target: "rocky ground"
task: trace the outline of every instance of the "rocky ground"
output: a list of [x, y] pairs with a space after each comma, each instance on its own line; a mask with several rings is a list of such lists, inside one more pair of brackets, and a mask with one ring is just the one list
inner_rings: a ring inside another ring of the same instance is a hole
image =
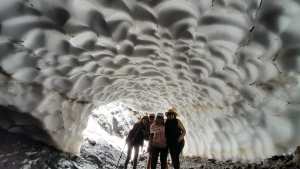
[[184, 163], [184, 168], [191, 169], [300, 169], [300, 166], [297, 166], [295, 162], [293, 160], [294, 156], [293, 155], [290, 155], [286, 156], [273, 156], [272, 158], [266, 159], [258, 163], [250, 163], [232, 162], [231, 160], [225, 161], [219, 161], [212, 159], [208, 159], [190, 158], [186, 160], [183, 160], [182, 163]]
[[[25, 136], [7, 133], [6, 131], [0, 129], [0, 169], [113, 169], [117, 168], [117, 163], [121, 153], [111, 146], [106, 145], [102, 145], [90, 140], [86, 140], [81, 150], [81, 155], [77, 156], [61, 152], [42, 143], [31, 140]], [[182, 168], [187, 169], [296, 169], [300, 168], [294, 161], [294, 155], [289, 155], [287, 156], [275, 156], [256, 164], [244, 164], [239, 162], [225, 161], [218, 161], [211, 159], [189, 158], [182, 158]], [[146, 163], [146, 154], [141, 156], [138, 169], [143, 169]], [[124, 154], [119, 163], [124, 163]]]
[[96, 144], [93, 142], [86, 141], [86, 144], [82, 147], [81, 152], [81, 156], [77, 156], [66, 153], [61, 152], [57, 150], [42, 143], [34, 141], [24, 136], [13, 134], [7, 133], [6, 131], [0, 130], [0, 169], [102, 169], [106, 168], [108, 169], [116, 167], [116, 163], [115, 159], [119, 153], [113, 150], [111, 147], [103, 145]]

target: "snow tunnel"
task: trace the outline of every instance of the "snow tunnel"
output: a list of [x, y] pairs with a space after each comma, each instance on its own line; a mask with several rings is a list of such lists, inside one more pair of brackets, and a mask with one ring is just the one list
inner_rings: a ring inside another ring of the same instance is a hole
[[[180, 118], [187, 129], [185, 155], [219, 159], [256, 160], [293, 151], [300, 143], [300, 59], [300, 35], [299, 28], [300, 5], [299, 0], [121, 0], [0, 0], [0, 127], [13, 132], [12, 124], [21, 124], [17, 131], [22, 131], [35, 138], [44, 138], [43, 141], [67, 152], [78, 153], [93, 110], [98, 107], [120, 102], [142, 112], [164, 112], [171, 107], [176, 107]], [[126, 120], [134, 120], [135, 116], [124, 113], [121, 118], [128, 128]], [[43, 134], [24, 129], [24, 126], [33, 126]], [[108, 127], [111, 133], [122, 136], [118, 131]], [[102, 113], [103, 117], [119, 118], [112, 115]], [[30, 117], [30, 120], [24, 120], [23, 116]], [[13, 116], [7, 108], [14, 111]]]

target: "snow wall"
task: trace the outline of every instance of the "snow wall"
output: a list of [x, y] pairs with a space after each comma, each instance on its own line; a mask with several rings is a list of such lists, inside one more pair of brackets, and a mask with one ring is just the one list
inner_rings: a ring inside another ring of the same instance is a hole
[[[13, 107], [21, 113], [29, 115], [40, 121], [42, 127], [52, 138], [51, 144], [64, 151], [78, 153], [82, 140], [82, 132], [87, 125], [89, 115], [95, 107], [117, 101], [121, 102], [141, 111], [163, 112], [172, 106], [177, 108], [179, 115], [187, 129], [185, 154], [220, 159], [255, 160], [292, 151], [300, 142], [300, 75], [300, 0], [294, 0], [80, 0], [0, 0], [0, 105]], [[0, 125], [5, 127], [8, 122], [4, 118], [6, 111], [0, 113]], [[18, 116], [13, 116], [12, 121], [23, 123]]]

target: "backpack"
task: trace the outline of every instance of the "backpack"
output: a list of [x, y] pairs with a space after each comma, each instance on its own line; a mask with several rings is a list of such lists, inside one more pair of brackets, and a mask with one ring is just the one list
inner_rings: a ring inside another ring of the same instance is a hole
[[130, 131], [126, 139], [126, 141], [128, 144], [135, 145], [143, 145], [143, 140], [144, 142], [146, 130], [144, 125], [140, 122], [139, 122], [137, 123], [136, 123]]
[[150, 134], [154, 136], [152, 137], [151, 142], [151, 146], [162, 148], [166, 147], [167, 146], [166, 142], [165, 131], [165, 126], [163, 125], [158, 125], [154, 123], [153, 125], [152, 123], [150, 130]]

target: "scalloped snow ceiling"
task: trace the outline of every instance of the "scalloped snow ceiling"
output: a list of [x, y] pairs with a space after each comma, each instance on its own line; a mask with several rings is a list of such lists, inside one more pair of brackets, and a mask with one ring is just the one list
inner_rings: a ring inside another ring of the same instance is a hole
[[294, 0], [80, 0], [0, 0], [0, 104], [14, 106], [21, 112], [27, 113], [40, 120], [55, 142], [58, 148], [71, 152], [78, 152], [82, 137], [81, 133], [86, 126], [88, 116], [94, 107], [116, 101], [120, 101], [142, 111], [162, 112], [171, 106], [175, 106], [188, 131], [185, 153], [189, 155], [198, 155], [220, 159], [235, 159], [254, 160], [291, 151], [300, 141], [300, 58], [300, 0]]

